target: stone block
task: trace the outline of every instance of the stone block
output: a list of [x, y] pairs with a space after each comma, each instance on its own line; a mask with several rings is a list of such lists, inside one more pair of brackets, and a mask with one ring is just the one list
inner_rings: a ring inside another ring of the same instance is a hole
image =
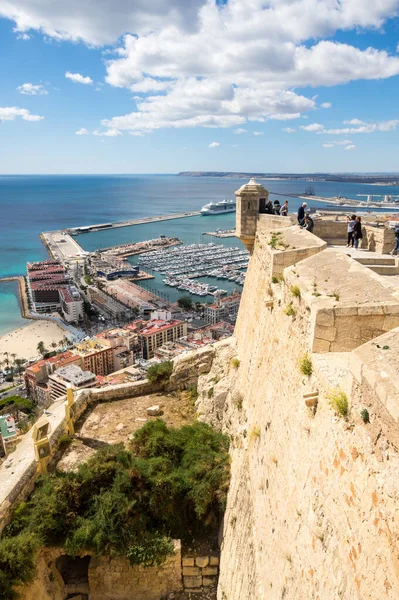
[[161, 414], [161, 410], [160, 405], [154, 405], [152, 406], [147, 408], [147, 414], [150, 416], [157, 416]]
[[312, 351], [316, 353], [325, 353], [330, 351], [330, 342], [326, 340], [323, 340], [315, 338], [313, 341], [313, 344]]
[[219, 557], [217, 556], [210, 556], [210, 563], [209, 561], [210, 566], [218, 566], [219, 564]]
[[192, 557], [183, 557], [182, 560], [182, 566], [185, 567], [193, 567], [194, 565], [194, 558]]
[[215, 566], [208, 566], [202, 569], [202, 575], [205, 576], [216, 576], [218, 573], [218, 568]]
[[383, 306], [379, 305], [372, 305], [368, 306], [359, 306], [358, 309], [358, 314], [359, 316], [372, 315], [380, 315], [384, 314]]
[[195, 562], [197, 567], [203, 568], [208, 566], [209, 562], [209, 557], [207, 556], [203, 556], [205, 557], [196, 557]]
[[334, 312], [335, 316], [341, 316], [339, 317], [346, 316], [344, 317], [352, 316], [356, 316], [358, 313], [358, 307], [356, 306], [337, 306], [335, 307], [334, 308]]
[[330, 327], [334, 325], [334, 311], [331, 309], [322, 309], [316, 312], [316, 322], [317, 326]]
[[315, 332], [315, 336], [319, 339], [321, 339], [329, 341], [334, 341], [335, 337], [336, 337], [336, 328], [332, 326], [330, 327], [318, 326], [320, 325], [316, 322]]
[[202, 577], [200, 576], [196, 576], [190, 577], [192, 576], [186, 576], [188, 577], [183, 577], [183, 583], [185, 588], [187, 589], [196, 588], [200, 588], [202, 584]]
[[193, 566], [195, 567], [183, 567], [182, 570], [183, 576], [198, 576], [202, 573], [200, 573], [200, 569], [201, 568]]
[[203, 577], [202, 580], [202, 585], [205, 587], [217, 586], [217, 577]]

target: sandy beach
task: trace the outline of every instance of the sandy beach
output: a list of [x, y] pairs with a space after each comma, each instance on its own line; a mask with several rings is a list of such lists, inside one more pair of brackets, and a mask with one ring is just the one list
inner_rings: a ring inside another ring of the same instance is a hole
[[68, 332], [55, 323], [49, 321], [35, 320], [27, 323], [26, 325], [0, 337], [0, 359], [2, 359], [2, 353], [7, 352], [16, 354], [18, 358], [23, 358], [28, 359], [33, 357], [40, 356], [37, 350], [38, 343], [42, 341], [48, 350], [53, 350], [51, 343], [55, 342], [57, 343], [65, 337]]

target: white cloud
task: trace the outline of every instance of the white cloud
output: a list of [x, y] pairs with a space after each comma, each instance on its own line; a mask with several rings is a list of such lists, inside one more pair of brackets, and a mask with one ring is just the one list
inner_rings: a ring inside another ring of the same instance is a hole
[[322, 134], [336, 135], [365, 134], [376, 132], [388, 132], [396, 129], [399, 124], [399, 120], [391, 120], [382, 122], [366, 123], [357, 119], [353, 119], [350, 121], [345, 121], [343, 123], [355, 125], [354, 127], [339, 128], [333, 129], [326, 129], [324, 125], [316, 123], [306, 126], [299, 127], [305, 131], [314, 132], [319, 135]]
[[278, 114], [273, 114], [268, 117], [272, 120], [291, 120], [295, 119], [300, 118], [301, 114], [299, 113], [293, 113], [289, 114], [289, 113], [284, 114], [276, 113]]
[[247, 130], [242, 128], [239, 128], [234, 130], [234, 134], [240, 135], [241, 134], [247, 133]]
[[334, 144], [332, 143], [327, 143], [323, 144], [323, 147], [326, 148], [333, 148], [334, 146]]
[[[331, 39], [337, 30], [379, 29], [389, 19], [399, 14], [399, 0], [379, 0], [372, 2], [352, 0], [233, 0], [218, 3], [214, 0], [84, 0], [71, 0], [67, 3], [47, 0], [0, 0], [0, 15], [16, 22], [16, 31], [23, 35], [33, 29], [56, 39], [83, 41], [89, 45], [120, 44], [118, 48], [108, 51], [106, 63], [108, 85], [130, 89], [135, 94], [151, 94], [148, 98], [138, 97], [134, 111], [105, 119], [102, 124], [112, 129], [135, 131], [146, 133], [164, 127], [239, 127], [253, 121], [282, 120], [295, 119], [316, 108], [316, 97], [308, 97], [297, 92], [298, 88], [336, 85], [359, 79], [379, 79], [399, 75], [399, 55], [369, 47], [363, 50]], [[88, 84], [93, 80], [78, 74], [71, 74], [87, 81], [73, 80]], [[321, 108], [327, 108], [331, 103], [321, 103]]]
[[349, 145], [345, 147], [345, 150], [354, 150], [356, 149], [356, 145], [352, 145], [354, 144], [350, 145]]
[[215, 148], [220, 147], [220, 143], [215, 141], [211, 143], [210, 143], [208, 147], [211, 148]]
[[68, 2], [53, 2], [49, 0], [0, 0], [0, 16], [8, 18], [15, 22], [17, 32], [26, 32], [32, 30], [37, 30], [50, 37], [60, 40], [83, 41], [89, 45], [113, 44], [122, 35], [127, 31], [140, 34], [159, 29], [166, 23], [173, 26], [191, 29], [196, 27], [198, 16], [198, 10], [207, 0], [146, 0], [68, 0]]
[[28, 95], [47, 95], [48, 91], [44, 89], [43, 85], [35, 85], [31, 83], [25, 83], [20, 86], [17, 87], [17, 89], [21, 94]]
[[253, 134], [255, 136], [262, 136], [265, 134], [262, 132], [258, 131], [254, 131]]
[[89, 135], [90, 133], [86, 128], [82, 128], [80, 129], [74, 133], [77, 135]]
[[42, 116], [31, 114], [27, 109], [23, 109], [15, 107], [0, 107], [0, 121], [10, 121], [14, 120], [19, 117], [26, 121], [39, 121], [45, 118]]
[[297, 131], [296, 129], [288, 127], [284, 128], [281, 130], [287, 133], [293, 133]]
[[349, 120], [344, 120], [343, 122], [344, 124], [355, 125], [367, 125], [367, 123], [356, 118], [355, 119]]
[[23, 33], [19, 33], [21, 34], [17, 34], [17, 39], [26, 41], [30, 39], [31, 36], [29, 34]]
[[330, 102], [325, 102], [321, 103], [320, 107], [326, 109], [330, 108], [332, 107], [332, 103]]
[[324, 126], [318, 123], [312, 123], [312, 124], [304, 126], [300, 126], [300, 129], [311, 132], [324, 132]]
[[143, 137], [145, 135], [142, 132], [138, 131], [130, 131], [129, 134], [133, 136]]
[[122, 132], [116, 129], [112, 129], [112, 128], [105, 131], [101, 131], [95, 130], [92, 135], [104, 137], [102, 136], [109, 137], [115, 137], [123, 135]]
[[71, 80], [76, 83], [80, 83], [85, 85], [89, 85], [93, 84], [93, 80], [88, 76], [84, 76], [79, 73], [72, 73], [68, 71], [64, 73], [66, 78]]

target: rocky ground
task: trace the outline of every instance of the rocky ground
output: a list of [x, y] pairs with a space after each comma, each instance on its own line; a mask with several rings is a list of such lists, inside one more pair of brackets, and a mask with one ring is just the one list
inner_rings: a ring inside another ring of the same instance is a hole
[[[58, 463], [57, 468], [66, 471], [76, 469], [81, 463], [87, 461], [102, 445], [121, 443], [128, 444], [134, 432], [150, 420], [161, 418], [166, 422], [168, 426], [178, 427], [194, 422], [195, 418], [194, 400], [187, 391], [164, 394], [155, 394], [106, 403], [102, 403], [92, 407], [83, 415], [76, 425], [76, 435]], [[146, 410], [154, 405], [160, 408], [158, 416], [150, 416]]]

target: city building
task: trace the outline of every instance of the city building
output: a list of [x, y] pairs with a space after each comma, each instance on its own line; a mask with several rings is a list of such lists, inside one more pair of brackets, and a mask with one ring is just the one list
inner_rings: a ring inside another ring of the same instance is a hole
[[25, 382], [25, 386], [28, 396], [40, 406], [46, 408], [51, 404], [50, 390], [48, 382], [50, 375], [59, 368], [70, 365], [76, 365], [80, 367], [83, 365], [82, 358], [71, 351], [67, 351], [50, 358], [40, 360], [29, 366], [25, 370], [24, 376]]
[[221, 298], [211, 305], [206, 306], [205, 311], [205, 318], [208, 324], [215, 324], [221, 321], [230, 321], [234, 323], [237, 317], [239, 307], [241, 299], [241, 294], [233, 294], [224, 298]]
[[14, 418], [11, 414], [0, 415], [0, 456], [3, 455], [7, 456], [8, 450], [9, 445], [13, 442], [17, 435], [17, 429]]
[[76, 365], [67, 365], [69, 366], [62, 367], [49, 376], [49, 383], [51, 399], [53, 401], [62, 396], [66, 395], [68, 387], [71, 387], [73, 391], [77, 391], [81, 389], [98, 386], [98, 381], [94, 373], [88, 371], [84, 371]]
[[121, 266], [105, 266], [102, 268], [97, 270], [97, 275], [105, 278], [110, 281], [120, 278], [129, 277], [133, 278], [139, 276], [139, 266], [132, 266], [128, 269], [126, 263]]
[[187, 333], [187, 325], [185, 322], [177, 320], [168, 321], [160, 320], [151, 320], [146, 323], [146, 325], [139, 333], [142, 345], [143, 357], [146, 360], [153, 358], [155, 354], [155, 350], [160, 346], [168, 342], [171, 342], [186, 335]]
[[105, 339], [94, 338], [76, 344], [75, 349], [76, 353], [82, 358], [83, 363], [82, 368], [96, 374], [94, 375], [106, 376], [114, 371], [114, 349], [109, 340]]
[[119, 319], [126, 318], [130, 313], [129, 309], [125, 305], [113, 298], [107, 293], [106, 293], [94, 286], [88, 286], [87, 292], [90, 303], [101, 313], [108, 317]]
[[71, 285], [71, 286], [64, 288], [59, 289], [59, 293], [61, 308], [62, 313], [65, 320], [71, 323], [76, 323], [83, 320], [84, 313], [83, 304], [83, 300], [79, 292], [76, 287]]
[[131, 282], [124, 279], [118, 279], [118, 280], [106, 283], [106, 290], [113, 297], [127, 307], [139, 311], [140, 315], [150, 315], [151, 312], [157, 309], [156, 303], [156, 298], [151, 294], [139, 286]]
[[62, 264], [57, 261], [50, 260], [41, 262], [27, 263], [27, 285], [34, 309], [37, 313], [43, 313], [60, 312], [66, 321], [71, 322], [77, 322], [83, 318], [83, 301], [79, 292], [76, 287], [72, 284], [72, 280]]

